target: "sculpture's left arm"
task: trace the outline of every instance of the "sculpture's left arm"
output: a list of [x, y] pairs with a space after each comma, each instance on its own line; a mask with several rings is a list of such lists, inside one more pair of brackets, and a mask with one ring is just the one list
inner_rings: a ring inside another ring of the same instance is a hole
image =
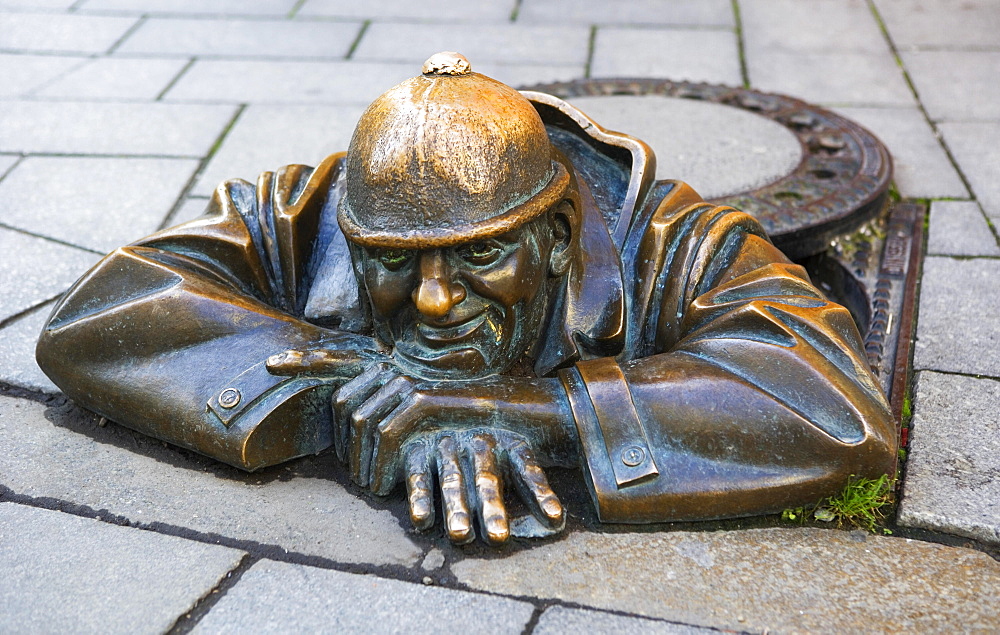
[[654, 217], [638, 246], [633, 314], [632, 358], [588, 360], [560, 372], [579, 435], [584, 470], [602, 521], [643, 522], [724, 517], [779, 511], [786, 507], [815, 502], [840, 490], [851, 475], [874, 477], [894, 470], [897, 434], [888, 406], [864, 359], [859, 333], [847, 309], [826, 300], [801, 267], [791, 263], [769, 242], [755, 219], [730, 209], [698, 203], [676, 214], [666, 212]]

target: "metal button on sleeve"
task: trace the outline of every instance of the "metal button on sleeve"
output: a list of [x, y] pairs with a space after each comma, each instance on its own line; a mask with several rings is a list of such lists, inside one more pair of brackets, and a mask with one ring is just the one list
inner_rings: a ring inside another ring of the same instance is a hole
[[241, 400], [241, 392], [235, 388], [227, 388], [221, 392], [218, 401], [219, 405], [224, 408], [230, 409], [238, 405]]
[[629, 446], [622, 451], [621, 458], [622, 462], [627, 466], [632, 467], [638, 466], [645, 461], [645, 453], [643, 449], [637, 446]]

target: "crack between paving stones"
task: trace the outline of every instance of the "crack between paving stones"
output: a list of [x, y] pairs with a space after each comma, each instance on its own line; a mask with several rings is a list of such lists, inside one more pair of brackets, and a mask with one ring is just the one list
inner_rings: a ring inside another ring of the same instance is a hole
[[346, 60], [351, 60], [354, 54], [359, 46], [362, 39], [371, 25], [372, 21], [370, 19], [363, 22], [355, 38], [350, 45], [348, 50], [344, 58]]
[[213, 588], [197, 600], [193, 607], [186, 613], [180, 616], [166, 632], [167, 635], [185, 635], [193, 630], [197, 625], [225, 596], [239, 581], [247, 571], [262, 559], [246, 553], [234, 568], [226, 573]]
[[19, 320], [32, 314], [59, 299], [64, 294], [61, 292], [39, 303], [33, 305], [25, 309], [0, 320], [0, 330], [1, 330]]
[[168, 83], [156, 96], [153, 101], [156, 102], [161, 102], [163, 98], [179, 81], [195, 63], [198, 59], [198, 57], [192, 57]]
[[596, 43], [598, 25], [591, 25], [588, 40], [586, 61], [584, 65], [584, 78], [590, 78], [593, 62]]
[[745, 50], [744, 31], [742, 21], [741, 11], [737, 0], [731, 0], [731, 4], [735, 26], [735, 31], [737, 38], [738, 53], [741, 75], [744, 89], [750, 89], [750, 84], [746, 56]]
[[516, 22], [523, 4], [523, 0], [515, 0], [514, 6], [509, 17], [509, 20], [511, 23]]
[[105, 52], [105, 56], [110, 56], [130, 37], [147, 21], [149, 16], [143, 13], [132, 26], [128, 28], [116, 42]]
[[107, 252], [96, 249], [75, 244], [56, 238], [36, 233], [19, 227], [13, 226], [0, 222], [0, 228], [12, 231], [29, 236], [53, 242], [65, 246], [74, 248], [101, 256], [105, 256]]
[[301, 9], [307, 0], [297, 0], [295, 4], [289, 11], [286, 16], [287, 19], [291, 19], [296, 17], [296, 15]]

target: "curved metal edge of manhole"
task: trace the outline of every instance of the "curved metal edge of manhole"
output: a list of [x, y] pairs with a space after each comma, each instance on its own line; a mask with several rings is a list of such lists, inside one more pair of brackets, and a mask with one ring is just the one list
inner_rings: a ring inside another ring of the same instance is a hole
[[[790, 174], [760, 188], [710, 200], [714, 203], [729, 205], [753, 215], [762, 223], [776, 245], [794, 260], [821, 252], [838, 236], [854, 231], [876, 216], [885, 205], [892, 176], [892, 159], [886, 147], [869, 130], [835, 113], [792, 97], [730, 86], [646, 78], [610, 78], [606, 79], [587, 79], [531, 85], [521, 89], [544, 92], [566, 99], [585, 96], [651, 95], [707, 101], [750, 111], [782, 125], [798, 138], [803, 148], [802, 160]], [[623, 131], [641, 138], [643, 131]]]

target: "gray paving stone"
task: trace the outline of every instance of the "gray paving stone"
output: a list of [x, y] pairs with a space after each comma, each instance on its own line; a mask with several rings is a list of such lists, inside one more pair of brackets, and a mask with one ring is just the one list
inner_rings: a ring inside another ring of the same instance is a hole
[[77, 99], [120, 99], [153, 100], [159, 95], [187, 64], [187, 60], [145, 59], [134, 59], [113, 57], [92, 60], [37, 91], [36, 95], [46, 97], [61, 97]]
[[1000, 248], [977, 203], [972, 201], [935, 201], [931, 203], [929, 236], [927, 246], [927, 253], [933, 255], [986, 256], [1000, 256]]
[[304, 61], [198, 60], [164, 96], [167, 101], [248, 103], [299, 103], [368, 104], [390, 87], [419, 73], [422, 61], [403, 64]]
[[802, 151], [799, 140], [784, 127], [770, 120], [747, 111], [723, 105], [691, 100], [649, 96], [579, 97], [571, 101], [603, 127], [633, 135], [650, 144], [657, 157], [657, 178], [685, 180], [707, 199], [725, 196], [762, 186], [788, 174], [800, 163]]
[[664, 77], [676, 80], [700, 81], [742, 86], [737, 37], [732, 31], [659, 29], [637, 29], [610, 27], [600, 27], [597, 32], [591, 69], [591, 77]]
[[914, 106], [916, 102], [895, 61], [889, 53], [843, 52], [813, 52], [789, 53], [776, 50], [765, 50], [757, 52], [748, 51], [746, 57], [750, 82], [754, 88], [786, 94], [815, 103], [835, 105], [860, 105]]
[[0, 51], [67, 52], [100, 53], [109, 50], [138, 20], [131, 17], [91, 16], [44, 13], [0, 13]]
[[898, 189], [903, 197], [926, 198], [954, 197], [967, 199], [970, 195], [935, 134], [921, 112], [915, 107], [905, 108], [836, 108], [837, 112], [855, 121], [872, 131], [889, 149], [893, 158], [894, 180]]
[[19, 101], [0, 101], [0, 151], [34, 153], [163, 155], [170, 156], [205, 156], [234, 114], [235, 106], [226, 105], [161, 104]]
[[536, 626], [532, 631], [533, 635], [557, 635], [574, 632], [579, 633], [646, 633], [668, 635], [681, 635], [719, 632], [714, 629], [710, 629], [670, 622], [618, 615], [599, 611], [554, 606], [546, 610], [539, 619]]
[[947, 145], [987, 215], [996, 222], [1000, 220], [1000, 180], [996, 177], [1000, 171], [1000, 146], [997, 142], [1000, 137], [1000, 122], [985, 122], [981, 123], [941, 123], [939, 128]]
[[469, 558], [450, 566], [458, 581], [472, 588], [525, 597], [549, 598], [689, 624], [744, 631], [817, 632], [867, 632], [872, 630], [926, 632], [955, 629], [988, 631], [995, 628], [1000, 599], [994, 591], [1000, 583], [1000, 563], [977, 551], [899, 538], [874, 536], [863, 533], [809, 528], [773, 528], [738, 531], [602, 534], [583, 532], [502, 558], [487, 560]]
[[409, 0], [369, 0], [365, 2], [357, 2], [350, 0], [307, 0], [295, 16], [325, 16], [343, 18], [374, 19], [379, 21], [408, 20], [417, 20], [436, 23], [444, 21], [449, 22], [478, 22], [483, 21], [508, 22], [516, 4], [515, 0], [497, 0], [490, 2], [468, 2], [457, 5], [449, 0], [423, 0], [416, 2]]
[[440, 633], [445, 632], [479, 633], [522, 633], [534, 610], [533, 604], [504, 598], [292, 564], [264, 560], [255, 564], [195, 628], [196, 633], [290, 632]]
[[0, 75], [5, 79], [0, 84], [0, 98], [18, 97], [28, 94], [31, 90], [84, 63], [86, 59], [80, 58], [46, 55], [0, 54]]
[[164, 632], [236, 567], [244, 554], [237, 550], [178, 538], [7, 502], [0, 504], [0, 567], [5, 573], [0, 589], [0, 630], [5, 632], [148, 633]]
[[989, 543], [1000, 544], [1000, 416], [996, 407], [1000, 400], [1000, 381], [936, 373], [926, 371], [920, 373], [917, 382], [906, 475], [898, 518], [899, 524], [970, 537]]
[[21, 158], [19, 155], [0, 155], [0, 181]]
[[69, 8], [78, 0], [0, 0], [0, 9], [8, 10], [13, 9], [28, 9], [33, 11], [46, 10], [64, 10]]
[[0, 329], [0, 381], [26, 388], [47, 393], [56, 393], [60, 390], [50, 381], [38, 367], [34, 355], [35, 345], [52, 308], [52, 304], [46, 304]]
[[193, 14], [216, 15], [245, 15], [285, 17], [295, 5], [298, 0], [86, 0], [78, 12], [121, 12], [137, 14]]
[[198, 218], [204, 214], [210, 199], [205, 197], [189, 197], [184, 201], [180, 207], [168, 221], [169, 226], [176, 225]]
[[924, 264], [919, 306], [919, 317], [914, 357], [914, 368], [923, 369], [1000, 376], [1000, 357], [996, 354], [1000, 347], [1000, 295], [997, 291], [1000, 274], [1000, 260], [984, 259], [962, 260], [944, 257], [927, 257]]
[[100, 258], [94, 253], [56, 243], [6, 228], [0, 227], [0, 283], [0, 322], [10, 317], [53, 298], [63, 292]]
[[68, 404], [49, 408], [38, 403], [0, 396], [0, 438], [4, 438], [4, 451], [0, 453], [0, 483], [17, 494], [36, 498], [49, 497], [110, 512], [142, 527], [160, 523], [227, 539], [253, 542], [344, 563], [413, 566], [421, 560], [421, 549], [411, 542], [402, 526], [409, 518], [397, 520], [383, 503], [370, 501], [330, 479], [334, 475], [346, 482], [343, 469], [331, 452], [250, 474], [177, 449], [112, 424], [99, 428], [97, 416]]
[[[521, 87], [541, 83], [566, 81], [585, 77], [585, 68], [584, 64], [562, 65], [508, 64], [500, 62], [484, 62], [476, 64], [475, 71], [481, 73], [505, 83], [513, 87]], [[418, 71], [411, 71], [414, 76]]]
[[222, 181], [231, 178], [242, 178], [254, 183], [259, 173], [289, 164], [316, 165], [330, 154], [346, 150], [357, 121], [366, 106], [250, 106], [244, 111], [220, 148], [206, 167], [192, 191], [194, 195], [209, 196]]
[[861, 52], [889, 54], [890, 50], [867, 3], [862, 0], [812, 0], [805, 2], [798, 0], [741, 0], [739, 4], [743, 29], [745, 46], [749, 55], [767, 51], [778, 51], [787, 53], [824, 52]]
[[984, 120], [1000, 120], [1000, 84], [997, 80], [1000, 75], [1000, 51], [914, 51], [901, 53], [902, 60], [930, 117], [938, 121]]
[[344, 58], [357, 36], [362, 24], [354, 22], [219, 19], [152, 18], [143, 23], [119, 48], [117, 52], [168, 55], [185, 57], [198, 56], [333, 58]]
[[735, 23], [731, 1], [723, 0], [639, 0], [625, 2], [608, 2], [604, 0], [522, 0], [517, 17], [517, 23], [561, 23], [615, 24], [734, 27]]
[[1000, 30], [1000, 13], [994, 0], [965, 0], [956, 3], [952, 0], [875, 0], [875, 4], [896, 46], [901, 49], [920, 46], [939, 47], [997, 47], [997, 34]]
[[27, 157], [0, 184], [0, 197], [7, 203], [0, 211], [0, 222], [35, 233], [99, 251], [107, 252], [154, 232], [164, 220], [198, 166], [198, 161], [187, 159], [36, 157]]
[[477, 63], [488, 62], [520, 63], [546, 65], [583, 64], [587, 61], [590, 32], [588, 26], [525, 26], [505, 24], [481, 24], [469, 25], [447, 24], [427, 24], [373, 23], [365, 33], [352, 57], [357, 60], [406, 62], [416, 69], [434, 53], [445, 50], [459, 51], [467, 57], [475, 71]]

